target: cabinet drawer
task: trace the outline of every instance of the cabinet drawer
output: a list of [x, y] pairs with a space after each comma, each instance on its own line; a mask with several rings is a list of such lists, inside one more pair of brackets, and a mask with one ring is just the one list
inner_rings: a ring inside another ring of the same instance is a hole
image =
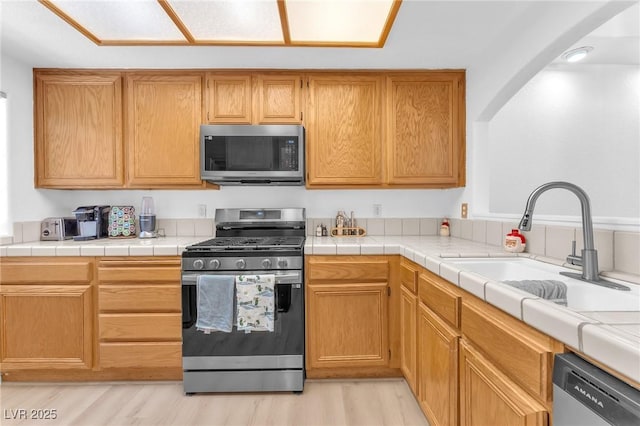
[[160, 313], [150, 314], [101, 314], [99, 317], [99, 334], [100, 340], [148, 340], [181, 340], [181, 313]]
[[418, 270], [417, 266], [403, 259], [400, 268], [400, 272], [401, 284], [410, 291], [415, 294], [417, 290]]
[[384, 281], [388, 280], [389, 268], [389, 261], [383, 258], [377, 259], [358, 259], [359, 256], [340, 256], [340, 259], [335, 259], [327, 260], [319, 258], [311, 258], [309, 261], [309, 268], [307, 268], [307, 273], [309, 280], [333, 280]]
[[99, 291], [99, 306], [101, 312], [180, 312], [181, 308], [181, 294], [179, 285], [145, 285], [132, 286], [128, 285], [110, 285], [100, 286]]
[[110, 283], [180, 283], [180, 258], [161, 259], [147, 258], [136, 258], [135, 260], [129, 259], [117, 259], [101, 260], [98, 265], [98, 279], [101, 284]]
[[178, 367], [182, 367], [182, 346], [181, 342], [160, 342], [132, 343], [125, 342], [121, 343], [100, 343], [100, 366], [103, 368], [123, 368]]
[[551, 379], [553, 352], [553, 339], [543, 335], [494, 308], [487, 306], [480, 307], [473, 303], [465, 301], [462, 305], [462, 333], [494, 363], [505, 373], [529, 392], [540, 397], [544, 401], [551, 402]]
[[433, 311], [455, 328], [460, 328], [460, 312], [461, 296], [448, 288], [448, 284], [439, 282], [436, 278], [430, 276], [425, 273], [421, 273], [418, 280], [419, 289], [418, 291], [420, 300]]
[[36, 284], [45, 283], [57, 283], [61, 284], [72, 283], [86, 283], [92, 280], [92, 273], [93, 265], [91, 261], [81, 259], [65, 260], [38, 258], [25, 258], [7, 261], [5, 257], [0, 263], [0, 269], [2, 270], [1, 279], [1, 284], [21, 284], [32, 283]]

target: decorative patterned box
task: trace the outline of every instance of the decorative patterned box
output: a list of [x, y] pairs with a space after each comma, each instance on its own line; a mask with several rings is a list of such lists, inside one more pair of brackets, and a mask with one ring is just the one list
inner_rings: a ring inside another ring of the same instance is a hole
[[110, 238], [135, 238], [137, 235], [135, 221], [135, 210], [133, 206], [111, 206], [111, 210], [109, 216], [108, 234]]

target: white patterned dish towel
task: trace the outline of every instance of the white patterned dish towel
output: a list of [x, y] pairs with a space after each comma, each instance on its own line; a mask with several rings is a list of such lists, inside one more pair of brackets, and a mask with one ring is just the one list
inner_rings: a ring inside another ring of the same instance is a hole
[[252, 331], [266, 331], [273, 332], [274, 328], [274, 297], [275, 275], [271, 274], [264, 275], [239, 275], [235, 277], [237, 306], [237, 317], [236, 326], [239, 331], [251, 332]]

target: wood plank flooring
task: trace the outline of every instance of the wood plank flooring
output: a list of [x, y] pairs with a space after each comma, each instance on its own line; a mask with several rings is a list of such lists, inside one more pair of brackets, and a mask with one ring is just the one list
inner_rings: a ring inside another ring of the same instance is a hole
[[[88, 383], [0, 383], [0, 422], [3, 426], [32, 425], [73, 425], [88, 426], [111, 425], [136, 425], [279, 426], [336, 426], [340, 425], [385, 426], [429, 426], [405, 380], [399, 379], [364, 379], [360, 380], [306, 380], [303, 394], [281, 393], [222, 394], [200, 394], [184, 396], [182, 382]], [[56, 419], [33, 419], [33, 414], [47, 414], [31, 410], [56, 410]]]

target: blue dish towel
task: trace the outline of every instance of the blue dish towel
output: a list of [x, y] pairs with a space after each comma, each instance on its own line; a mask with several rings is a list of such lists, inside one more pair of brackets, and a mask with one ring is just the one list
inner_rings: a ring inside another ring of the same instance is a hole
[[233, 323], [234, 300], [235, 276], [219, 275], [199, 275], [197, 278], [197, 310], [196, 329], [208, 333], [214, 331], [231, 332]]
[[557, 280], [533, 280], [509, 281], [502, 281], [509, 285], [555, 303], [566, 306], [567, 304], [567, 287], [565, 283]]

